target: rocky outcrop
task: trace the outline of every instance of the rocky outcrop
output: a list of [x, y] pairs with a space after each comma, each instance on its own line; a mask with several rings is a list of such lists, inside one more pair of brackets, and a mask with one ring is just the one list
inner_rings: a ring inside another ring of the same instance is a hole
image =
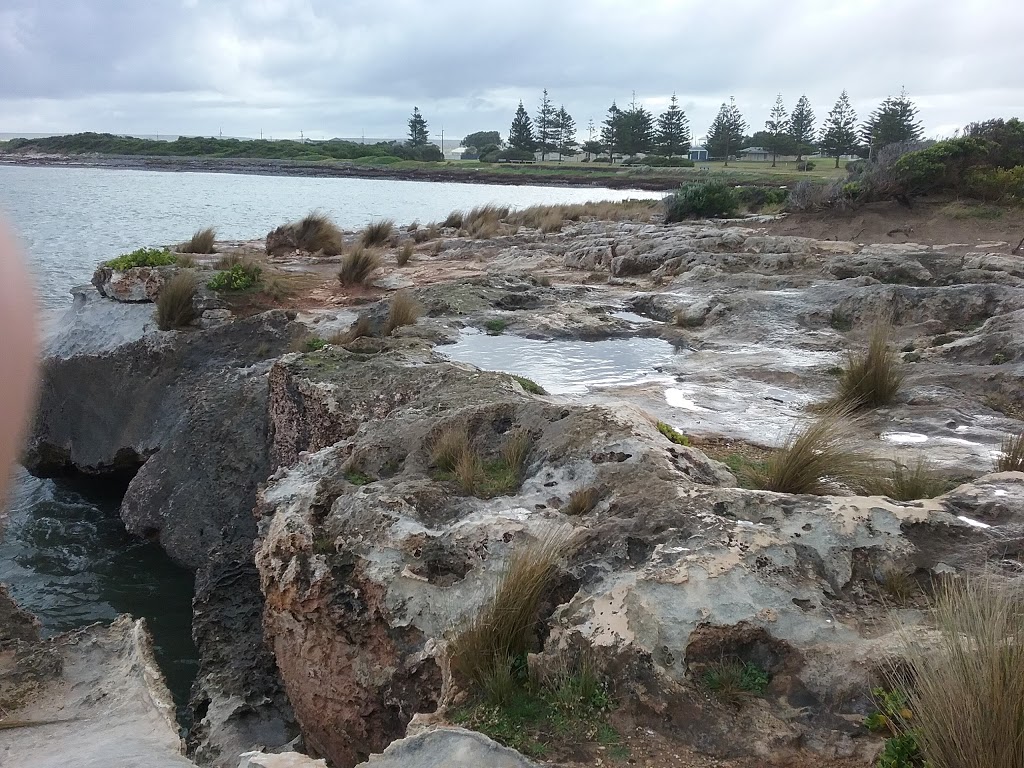
[[135, 768], [140, 765], [156, 768], [182, 768], [195, 765], [184, 757], [171, 698], [152, 654], [151, 641], [143, 623], [124, 616], [107, 627], [93, 626], [38, 643], [33, 653], [52, 655], [59, 661], [50, 674], [19, 707], [7, 710], [0, 746], [0, 764], [28, 768], [60, 768], [70, 763], [83, 768]]
[[177, 267], [135, 267], [124, 270], [116, 270], [107, 266], [101, 266], [95, 272], [91, 282], [102, 297], [121, 302], [156, 302], [163, 284], [177, 271]]
[[[335, 349], [277, 365], [271, 396], [274, 430], [298, 461], [276, 477], [261, 495], [261, 539], [256, 559], [266, 599], [265, 627], [309, 748], [339, 765], [351, 765], [400, 736], [411, 715], [443, 705], [444, 631], [479, 609], [509, 552], [558, 528], [572, 528], [577, 545], [555, 590], [538, 658], [593, 648], [625, 691], [644, 685], [636, 707], [694, 745], [721, 754], [778, 755], [808, 743], [825, 754], [845, 756], [874, 749], [846, 725], [870, 705], [865, 695], [894, 639], [887, 635], [875, 581], [889, 569], [925, 573], [983, 534], [960, 516], [1018, 488], [1016, 476], [958, 490], [955, 505], [942, 499], [905, 504], [879, 498], [796, 497], [720, 486], [730, 478], [696, 451], [669, 444], [640, 411], [556, 405], [521, 393], [503, 375], [478, 372], [408, 351], [364, 357]], [[429, 445], [440, 429], [466, 423], [483, 454], [494, 452], [509, 429], [526, 429], [534, 439], [522, 487], [509, 496], [486, 500], [461, 495], [430, 468]], [[688, 681], [715, 655], [735, 654], [764, 663], [776, 680], [765, 702], [736, 714], [693, 692]], [[559, 511], [573, 489], [592, 486], [601, 489], [601, 502], [583, 518], [569, 518]], [[306, 422], [331, 426], [319, 439], [304, 431]]]
[[412, 737], [396, 741], [381, 754], [372, 756], [364, 765], [374, 768], [536, 768], [536, 763], [480, 734], [462, 729], [441, 728]]

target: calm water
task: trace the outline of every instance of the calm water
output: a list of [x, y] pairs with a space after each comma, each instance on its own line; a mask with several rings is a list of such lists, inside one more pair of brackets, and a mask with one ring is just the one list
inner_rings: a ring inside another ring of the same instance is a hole
[[84, 168], [39, 168], [0, 165], [0, 213], [7, 215], [28, 250], [37, 278], [42, 306], [54, 309], [68, 304], [68, 288], [88, 281], [97, 262], [142, 246], [160, 246], [185, 240], [194, 230], [212, 224], [222, 239], [256, 239], [282, 223], [297, 219], [315, 208], [328, 213], [340, 226], [352, 229], [384, 216], [400, 223], [443, 219], [450, 211], [490, 203], [521, 207], [537, 204], [658, 197], [658, 193], [590, 188], [567, 188], [416, 182], [367, 179], [332, 179], [204, 173], [186, 173]]
[[[319, 208], [345, 228], [357, 228], [376, 218], [389, 217], [400, 223], [441, 219], [451, 211], [491, 203], [521, 207], [536, 204], [651, 197], [651, 193], [588, 189], [432, 183], [352, 179], [331, 179], [76, 168], [33, 168], [0, 165], [0, 214], [8, 218], [26, 248], [36, 280], [41, 305], [50, 317], [70, 304], [69, 288], [88, 281], [97, 262], [136, 248], [180, 242], [198, 228], [213, 224], [222, 239], [257, 239], [276, 226]], [[40, 617], [47, 632], [55, 633], [127, 613], [146, 618], [153, 633], [158, 657], [178, 704], [184, 703], [197, 665], [191, 640], [192, 575], [174, 566], [159, 547], [128, 536], [117, 514], [122, 489], [71, 486], [32, 478], [22, 471], [17, 474], [6, 524], [0, 523], [0, 582], [8, 583], [17, 601]]]

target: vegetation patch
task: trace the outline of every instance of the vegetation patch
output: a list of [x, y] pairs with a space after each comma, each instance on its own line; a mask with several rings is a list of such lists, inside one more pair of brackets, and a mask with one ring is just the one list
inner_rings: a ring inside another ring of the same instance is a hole
[[206, 285], [212, 290], [237, 292], [250, 290], [254, 288], [261, 282], [262, 270], [258, 265], [248, 263], [238, 262], [225, 271], [218, 272]]
[[412, 258], [414, 251], [413, 241], [409, 240], [406, 240], [396, 255], [397, 266], [402, 267], [409, 263]]
[[389, 335], [398, 327], [416, 324], [424, 309], [408, 290], [399, 290], [392, 297], [389, 303], [389, 312], [384, 328], [384, 335]]
[[664, 202], [666, 221], [670, 223], [697, 218], [722, 218], [734, 215], [739, 207], [739, 202], [733, 188], [721, 182], [710, 181], [684, 185], [672, 195], [666, 198]]
[[704, 686], [722, 700], [732, 704], [739, 704], [745, 696], [762, 694], [767, 688], [771, 680], [770, 674], [760, 666], [752, 662], [741, 662], [737, 660], [725, 660], [709, 666], [700, 678]]
[[454, 481], [463, 493], [481, 498], [492, 498], [513, 493], [521, 483], [532, 441], [526, 429], [516, 429], [509, 432], [504, 439], [499, 455], [493, 458], [486, 458], [475, 448], [471, 435], [464, 427], [453, 427], [441, 433], [435, 441], [431, 449], [431, 461], [437, 469], [437, 480]]
[[892, 327], [888, 322], [878, 322], [873, 326], [866, 349], [849, 353], [846, 367], [838, 380], [839, 390], [835, 403], [851, 409], [872, 408], [890, 404], [902, 388], [905, 377], [900, 358], [891, 343]]
[[346, 471], [344, 476], [346, 481], [352, 485], [357, 486], [364, 486], [374, 482], [374, 478], [356, 469], [351, 469]]
[[216, 231], [212, 226], [196, 231], [189, 240], [178, 245], [176, 250], [181, 253], [194, 254], [211, 254], [215, 252], [214, 246], [216, 237]]
[[504, 332], [508, 324], [506, 320], [501, 318], [493, 318], [485, 321], [484, 326], [489, 335], [499, 335]]
[[690, 446], [690, 441], [688, 437], [680, 433], [667, 423], [662, 421], [657, 421], [657, 428], [659, 432], [673, 443], [682, 446]]
[[381, 264], [381, 258], [377, 252], [366, 248], [360, 245], [344, 256], [337, 277], [342, 286], [348, 287], [367, 284]]
[[562, 511], [565, 515], [576, 517], [584, 515], [593, 510], [595, 506], [599, 503], [601, 496], [600, 490], [595, 486], [588, 486], [588, 487], [577, 489], [570, 493], [567, 503], [563, 506]]
[[543, 387], [527, 377], [514, 374], [509, 374], [512, 379], [519, 383], [522, 388], [528, 393], [536, 395], [544, 395], [548, 394], [546, 390]]
[[998, 472], [1024, 472], [1024, 431], [1015, 435], [1007, 436], [1002, 442], [1000, 452], [996, 460], [995, 467]]
[[753, 487], [783, 493], [825, 495], [838, 483], [859, 488], [873, 471], [875, 462], [858, 451], [849, 411], [840, 409], [826, 412], [808, 424], [794, 428], [781, 449], [774, 451], [760, 467], [750, 467], [745, 473], [745, 478]]
[[132, 252], [121, 255], [104, 263], [105, 266], [117, 271], [123, 271], [138, 267], [152, 267], [169, 266], [177, 264], [177, 258], [169, 251], [165, 249], [140, 248]]
[[360, 239], [360, 244], [366, 248], [371, 248], [385, 245], [390, 239], [394, 232], [394, 221], [390, 219], [384, 219], [371, 223], [363, 232]]
[[302, 341], [302, 351], [307, 352], [313, 352], [318, 351], [329, 345], [328, 341], [322, 338], [316, 336], [312, 336]]
[[869, 494], [885, 496], [900, 501], [910, 501], [937, 497], [951, 489], [954, 485], [949, 479], [938, 472], [932, 462], [921, 455], [911, 466], [895, 461], [887, 473], [878, 472], [868, 476], [860, 489]]
[[194, 298], [197, 288], [197, 280], [193, 273], [181, 271], [174, 275], [162, 286], [156, 302], [156, 317], [158, 327], [162, 330], [168, 330], [187, 327], [197, 319], [198, 314], [194, 305]]

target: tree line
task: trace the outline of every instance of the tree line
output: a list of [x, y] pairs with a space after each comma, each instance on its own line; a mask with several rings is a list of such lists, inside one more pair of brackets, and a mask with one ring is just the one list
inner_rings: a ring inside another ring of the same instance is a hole
[[[887, 97], [860, 125], [845, 89], [819, 127], [807, 95], [800, 96], [790, 113], [779, 94], [762, 129], [747, 135], [748, 125], [733, 97], [721, 105], [706, 134], [705, 146], [710, 157], [726, 160], [748, 147], [762, 147], [771, 155], [773, 167], [779, 156], [795, 155], [798, 160], [815, 151], [836, 159], [853, 154], [869, 155], [878, 148], [893, 143], [919, 140], [924, 136], [917, 109], [904, 90], [899, 95]], [[482, 158], [532, 159], [538, 151], [542, 160], [584, 152], [588, 159], [619, 156], [656, 155], [670, 159], [689, 155], [692, 139], [689, 122], [674, 93], [666, 110], [657, 117], [634, 98], [624, 110], [614, 100], [598, 129], [590, 120], [587, 140], [578, 141], [576, 122], [563, 105], [556, 107], [545, 88], [533, 119], [521, 100], [510, 125], [506, 150], [497, 131], [478, 132], [463, 138], [463, 146], [477, 148]]]

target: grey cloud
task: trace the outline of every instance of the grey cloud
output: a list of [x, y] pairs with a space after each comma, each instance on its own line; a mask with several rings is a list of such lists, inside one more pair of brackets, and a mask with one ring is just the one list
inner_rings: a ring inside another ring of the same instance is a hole
[[670, 0], [524, 0], [498, 9], [480, 2], [393, 0], [158, 0], [141, 4], [108, 0], [7, 0], [0, 16], [0, 117], [6, 130], [107, 130], [129, 132], [208, 133], [298, 135], [402, 135], [413, 103], [425, 112], [433, 131], [455, 136], [479, 129], [506, 129], [519, 97], [533, 110], [542, 87], [574, 114], [582, 131], [590, 117], [599, 122], [611, 101], [628, 102], [634, 89], [639, 100], [660, 105], [674, 90], [687, 109], [695, 134], [704, 133], [719, 104], [733, 94], [752, 129], [759, 129], [778, 91], [790, 106], [806, 92], [821, 118], [845, 87], [862, 117], [888, 94], [905, 86], [918, 103], [929, 135], [1024, 105], [1024, 86], [1018, 80], [1014, 46], [1003, 43], [1006, 31], [1024, 23], [1024, 7], [999, 0], [979, 0], [969, 5], [951, 0], [837, 0], [828, 4], [807, 0], [770, 5], [750, 0], [716, 4]]

